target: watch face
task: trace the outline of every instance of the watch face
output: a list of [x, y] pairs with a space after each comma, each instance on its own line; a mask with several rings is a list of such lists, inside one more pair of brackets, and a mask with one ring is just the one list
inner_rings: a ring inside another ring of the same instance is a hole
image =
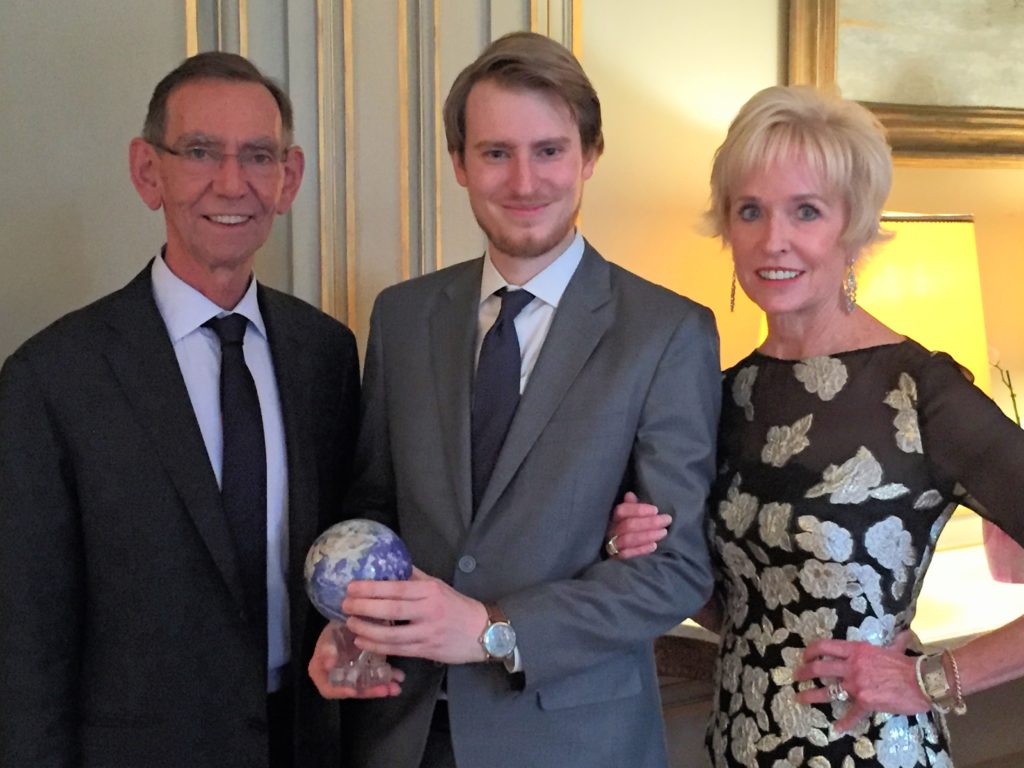
[[503, 658], [512, 654], [516, 643], [516, 634], [509, 623], [499, 622], [490, 625], [485, 632], [483, 638], [483, 644], [485, 649], [492, 657]]
[[928, 673], [924, 675], [925, 686], [930, 696], [940, 698], [946, 696], [949, 692], [949, 686], [944, 672], [940, 669]]

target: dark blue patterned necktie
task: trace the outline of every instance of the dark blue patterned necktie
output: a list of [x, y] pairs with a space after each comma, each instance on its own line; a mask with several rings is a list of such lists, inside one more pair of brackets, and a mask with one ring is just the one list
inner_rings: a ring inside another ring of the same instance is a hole
[[485, 336], [481, 346], [477, 368], [471, 418], [473, 511], [475, 513], [494, 468], [499, 453], [518, 404], [520, 393], [521, 353], [514, 320], [520, 312], [535, 296], [524, 290], [509, 291], [503, 288], [496, 292], [502, 302], [497, 320]]
[[214, 318], [203, 324], [216, 332], [221, 342], [220, 392], [223, 440], [221, 493], [223, 509], [234, 541], [248, 612], [261, 649], [265, 652], [267, 641], [266, 570], [267, 506], [267, 482], [266, 453], [261, 413], [256, 386], [243, 356], [243, 340], [248, 321], [242, 314], [233, 314], [220, 318]]

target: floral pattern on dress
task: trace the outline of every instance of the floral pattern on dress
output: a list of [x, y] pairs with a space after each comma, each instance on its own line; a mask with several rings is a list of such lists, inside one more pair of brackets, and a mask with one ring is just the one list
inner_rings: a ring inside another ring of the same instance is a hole
[[870, 527], [865, 536], [865, 543], [868, 553], [884, 567], [892, 571], [894, 580], [892, 587], [893, 596], [899, 598], [907, 581], [907, 569], [918, 561], [910, 533], [904, 528], [902, 520], [896, 517], [889, 517]]
[[729, 529], [733, 534], [742, 535], [747, 529], [756, 517], [759, 504], [757, 497], [739, 491], [741, 477], [736, 475], [734, 482], [730, 488], [726, 499], [721, 502], [719, 509], [720, 516], [726, 523]]
[[889, 392], [885, 398], [884, 403], [897, 410], [893, 423], [896, 428], [896, 442], [900, 450], [910, 453], [923, 453], [923, 451], [917, 413], [917, 389], [916, 384], [911, 376], [905, 372], [900, 374], [898, 388]]
[[870, 498], [881, 499], [894, 499], [907, 493], [909, 489], [899, 483], [881, 484], [883, 473], [881, 465], [866, 447], [861, 446], [854, 457], [839, 466], [830, 465], [823, 471], [823, 482], [810, 488], [805, 494], [809, 499], [829, 494], [832, 504], [858, 504]]
[[943, 499], [941, 493], [934, 489], [928, 489], [919, 495], [912, 506], [916, 510], [924, 510], [933, 508], [942, 503]]
[[881, 373], [867, 364], [873, 353], [818, 357], [800, 361], [777, 361], [756, 353], [726, 373], [720, 441], [719, 476], [712, 491], [709, 538], [720, 579], [723, 608], [722, 640], [707, 742], [711, 764], [717, 768], [952, 768], [945, 736], [931, 712], [911, 717], [872, 712], [844, 733], [833, 728], [850, 704], [800, 705], [797, 692], [822, 685], [822, 681], [795, 681], [794, 674], [809, 643], [829, 637], [886, 646], [910, 626], [922, 580], [934, 552], [935, 540], [956, 504], [955, 488], [936, 483], [924, 454], [918, 412], [923, 380], [916, 369], [899, 359]]
[[810, 553], [820, 560], [830, 559], [839, 562], [844, 562], [851, 557], [853, 549], [853, 539], [849, 531], [831, 521], [822, 521], [812, 516], [806, 515], [798, 518], [798, 524], [802, 532], [796, 535], [797, 542], [801, 549]]
[[807, 359], [794, 365], [793, 370], [796, 377], [804, 386], [807, 392], [817, 395], [823, 401], [830, 401], [839, 393], [847, 382], [848, 376], [847, 370], [841, 361], [833, 357], [821, 356]]
[[753, 421], [754, 417], [754, 409], [751, 400], [751, 393], [758, 374], [758, 370], [756, 366], [750, 366], [740, 371], [735, 378], [732, 389], [732, 394], [735, 404], [742, 409], [745, 416], [748, 421]]
[[766, 442], [761, 454], [763, 462], [775, 467], [782, 467], [795, 455], [799, 453], [809, 445], [807, 435], [812, 425], [813, 415], [809, 414], [790, 425], [771, 426], [768, 431]]
[[791, 536], [789, 532], [790, 522], [792, 515], [792, 505], [785, 503], [770, 502], [762, 506], [758, 514], [759, 533], [762, 542], [769, 547], [773, 547], [792, 552], [793, 547]]

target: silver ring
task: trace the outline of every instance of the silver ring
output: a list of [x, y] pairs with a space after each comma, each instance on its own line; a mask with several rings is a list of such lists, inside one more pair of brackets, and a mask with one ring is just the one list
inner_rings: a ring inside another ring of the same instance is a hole
[[605, 545], [605, 549], [607, 553], [610, 557], [615, 557], [619, 554], [619, 550], [616, 545], [616, 541], [619, 535], [617, 534], [610, 537], [607, 541]]
[[840, 682], [836, 681], [831, 683], [827, 687], [827, 689], [830, 700], [837, 702], [844, 702], [848, 701], [850, 697], [848, 691], [844, 688]]

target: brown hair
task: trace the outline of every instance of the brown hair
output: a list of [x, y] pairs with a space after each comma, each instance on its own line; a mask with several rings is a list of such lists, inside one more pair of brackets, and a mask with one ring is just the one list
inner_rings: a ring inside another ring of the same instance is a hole
[[583, 154], [594, 152], [599, 155], [604, 149], [600, 104], [597, 94], [578, 61], [568, 49], [547, 37], [532, 32], [513, 32], [493, 41], [473, 63], [463, 69], [456, 79], [444, 104], [443, 115], [449, 153], [457, 153], [462, 159], [465, 149], [465, 112], [469, 93], [478, 82], [490, 79], [504, 87], [547, 91], [560, 97], [568, 107], [579, 129]]

